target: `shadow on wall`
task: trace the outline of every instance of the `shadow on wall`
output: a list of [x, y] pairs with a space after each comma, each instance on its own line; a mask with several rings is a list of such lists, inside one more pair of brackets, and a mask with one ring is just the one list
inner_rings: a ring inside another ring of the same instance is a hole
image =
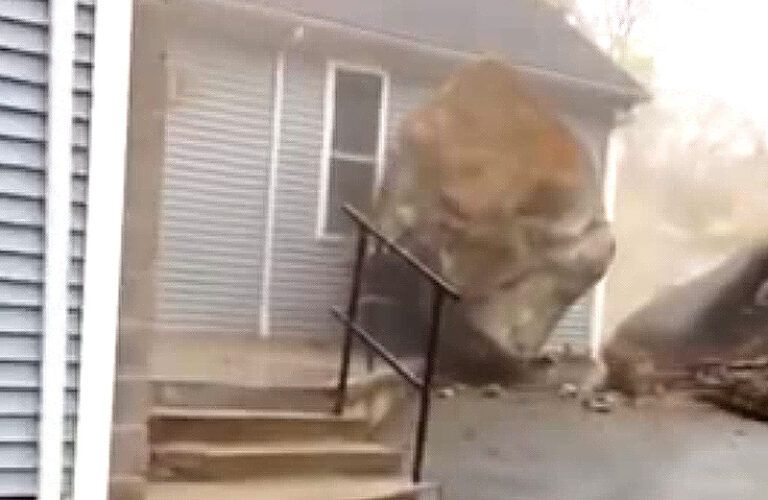
[[617, 254], [607, 280], [605, 331], [610, 335], [620, 321], [666, 287], [684, 281], [717, 265], [733, 251], [751, 241], [768, 237], [768, 149], [766, 145], [766, 131], [721, 103], [689, 95], [664, 97], [640, 110], [636, 121], [624, 130], [618, 170], [614, 228], [617, 241]]

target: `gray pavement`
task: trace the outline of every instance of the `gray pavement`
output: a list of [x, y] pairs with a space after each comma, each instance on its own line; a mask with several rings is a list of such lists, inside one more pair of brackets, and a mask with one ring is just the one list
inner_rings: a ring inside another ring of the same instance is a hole
[[601, 414], [586, 412], [574, 401], [562, 401], [551, 391], [532, 393], [513, 393], [496, 400], [483, 398], [475, 391], [469, 391], [451, 399], [435, 400], [429, 441], [426, 479], [443, 482], [445, 500], [510, 500], [514, 499], [547, 500], [768, 500], [768, 424], [744, 419], [679, 395], [635, 409], [619, 403], [613, 413]]

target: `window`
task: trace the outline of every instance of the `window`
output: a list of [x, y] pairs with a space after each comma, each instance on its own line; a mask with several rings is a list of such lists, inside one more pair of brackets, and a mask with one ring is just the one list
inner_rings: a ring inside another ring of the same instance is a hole
[[322, 186], [319, 226], [321, 236], [342, 236], [351, 234], [355, 227], [341, 209], [344, 203], [349, 203], [363, 210], [368, 210], [378, 181], [383, 154], [383, 136], [386, 84], [386, 75], [379, 71], [353, 68], [331, 63], [328, 73], [328, 90], [326, 108], [328, 114], [325, 133], [326, 147], [324, 170], [324, 182]]

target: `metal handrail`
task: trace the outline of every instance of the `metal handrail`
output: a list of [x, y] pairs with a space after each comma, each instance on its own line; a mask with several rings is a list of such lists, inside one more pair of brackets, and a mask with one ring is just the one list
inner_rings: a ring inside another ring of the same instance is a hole
[[374, 339], [372, 335], [363, 328], [350, 320], [347, 315], [342, 312], [337, 308], [332, 308], [331, 311], [338, 320], [347, 327], [353, 330], [353, 333], [365, 344], [378, 355], [394, 370], [412, 386], [417, 389], [422, 389], [424, 386], [424, 382], [402, 365], [384, 346]]
[[[419, 483], [421, 479], [431, 400], [432, 379], [434, 374], [442, 307], [446, 296], [456, 300], [461, 297], [454, 286], [449, 283], [399, 244], [382, 234], [366, 216], [349, 204], [345, 204], [342, 208], [358, 226], [358, 238], [356, 256], [354, 264], [351, 290], [346, 314], [335, 308], [330, 311], [345, 327], [345, 332], [337, 393], [334, 409], [335, 414], [342, 414], [346, 402], [348, 379], [353, 336], [357, 338], [365, 345], [367, 349], [380, 357], [412, 386], [420, 391], [420, 404], [413, 464], [412, 478], [415, 483]], [[426, 364], [422, 381], [413, 374], [389, 351], [368, 332], [356, 323], [364, 262], [369, 236], [376, 238], [377, 244], [386, 246], [432, 283], [433, 289], [432, 308], [425, 357]]]
[[370, 234], [377, 238], [376, 239], [405, 260], [408, 264], [430, 280], [433, 284], [437, 285], [450, 296], [454, 299], [459, 299], [460, 295], [455, 286], [450, 283], [434, 271], [427, 265], [409, 251], [390, 238], [382, 234], [368, 218], [361, 212], [350, 204], [345, 204], [342, 208], [358, 225], [363, 227]]

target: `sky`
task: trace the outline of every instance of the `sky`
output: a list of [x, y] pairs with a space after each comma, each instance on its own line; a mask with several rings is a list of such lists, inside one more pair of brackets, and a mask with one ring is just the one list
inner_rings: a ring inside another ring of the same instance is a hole
[[[768, 129], [768, 68], [765, 53], [768, 42], [768, 0], [649, 0], [648, 11], [637, 28], [636, 44], [654, 56], [658, 91], [716, 97], [724, 100], [737, 110], [756, 120]], [[605, 9], [606, 0], [580, 0], [580, 7], [587, 13], [592, 15]]]

